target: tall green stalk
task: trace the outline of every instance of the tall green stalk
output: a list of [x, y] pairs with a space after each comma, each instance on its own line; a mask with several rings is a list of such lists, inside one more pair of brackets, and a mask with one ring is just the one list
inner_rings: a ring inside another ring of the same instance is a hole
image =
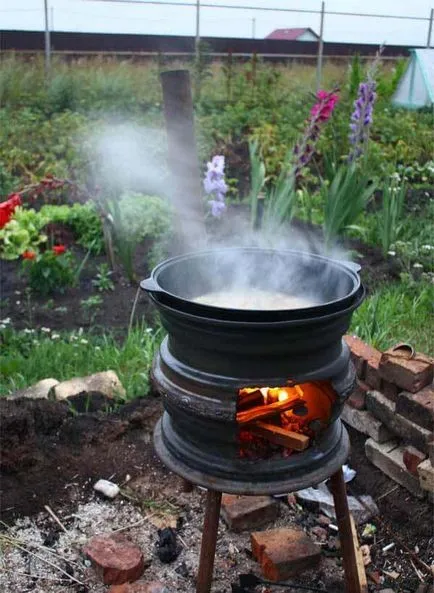
[[329, 182], [322, 185], [321, 192], [324, 202], [324, 222], [323, 224], [326, 246], [330, 248], [333, 243], [345, 230], [354, 225], [357, 219], [367, 205], [376, 188], [375, 184], [371, 182], [370, 177], [365, 171], [360, 169], [354, 164], [341, 164]]

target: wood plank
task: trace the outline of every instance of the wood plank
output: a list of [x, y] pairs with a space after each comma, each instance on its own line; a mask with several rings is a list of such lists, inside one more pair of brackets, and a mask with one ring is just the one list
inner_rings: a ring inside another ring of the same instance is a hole
[[362, 553], [360, 549], [360, 544], [358, 538], [357, 531], [354, 519], [350, 513], [351, 529], [356, 555], [357, 573], [359, 589], [361, 593], [368, 593], [368, 589], [367, 578]]
[[264, 438], [270, 442], [291, 449], [299, 451], [303, 451], [309, 446], [310, 440], [308, 436], [291, 431], [274, 425], [259, 421], [249, 425], [248, 430], [255, 435]]
[[288, 399], [281, 402], [277, 402], [262, 406], [256, 407], [250, 410], [239, 412], [236, 415], [236, 419], [239, 424], [245, 424], [269, 417], [282, 412], [299, 407], [305, 406], [305, 401], [299, 398]]

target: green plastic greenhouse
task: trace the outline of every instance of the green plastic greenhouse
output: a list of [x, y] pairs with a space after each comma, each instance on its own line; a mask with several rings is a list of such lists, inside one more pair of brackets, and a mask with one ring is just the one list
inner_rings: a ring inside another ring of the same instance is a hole
[[392, 98], [392, 103], [396, 106], [412, 109], [419, 109], [425, 107], [429, 107], [434, 105], [434, 48], [428, 48], [424, 49], [411, 49], [411, 58], [406, 70], [402, 77]]

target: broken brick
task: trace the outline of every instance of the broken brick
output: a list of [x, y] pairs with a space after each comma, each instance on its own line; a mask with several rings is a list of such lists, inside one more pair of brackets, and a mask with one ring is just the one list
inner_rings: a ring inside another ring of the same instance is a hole
[[419, 474], [420, 485], [422, 489], [430, 492], [434, 493], [434, 468], [431, 464], [429, 458], [420, 464], [417, 468], [418, 476]]
[[231, 530], [235, 532], [256, 528], [264, 525], [269, 522], [273, 521], [277, 518], [279, 511], [279, 505], [278, 501], [269, 496], [243, 496], [223, 494], [221, 512], [223, 518]]
[[261, 566], [264, 577], [272, 581], [282, 581], [303, 571], [314, 567], [319, 564], [321, 556], [321, 548], [317, 545], [299, 528], [282, 528], [259, 532], [255, 532], [251, 534], [252, 553]]
[[106, 535], [98, 535], [91, 538], [84, 548], [84, 553], [92, 562], [96, 570], [101, 576], [104, 583], [108, 585], [115, 584], [121, 584], [139, 579], [143, 572], [145, 567], [144, 557], [140, 548], [128, 541]]
[[391, 441], [381, 444], [376, 442], [372, 439], [368, 439], [365, 444], [365, 452], [368, 459], [372, 463], [393, 480], [407, 489], [414, 495], [419, 498], [424, 498], [424, 493], [420, 486], [418, 478], [411, 474], [404, 465], [403, 458], [404, 448], [399, 446], [396, 441]]
[[384, 423], [391, 432], [399, 436], [409, 443], [424, 453], [428, 452], [428, 443], [432, 437], [432, 433], [428, 430], [418, 425], [401, 415], [396, 413], [396, 407], [395, 403], [388, 399], [381, 393], [377, 391], [370, 391], [367, 393], [366, 404], [368, 409], [373, 415]]
[[399, 397], [396, 404], [396, 412], [404, 416], [413, 422], [429, 430], [433, 430], [434, 420], [434, 389], [433, 385], [430, 385], [421, 390], [416, 393], [412, 393], [405, 391], [400, 393]]
[[409, 446], [404, 449], [403, 454], [403, 460], [404, 464], [410, 473], [414, 475], [418, 475], [417, 468], [420, 463], [426, 459], [426, 455], [414, 447], [413, 446]]
[[431, 383], [433, 379], [433, 372], [434, 368], [432, 359], [420, 353], [416, 353], [413, 358], [408, 358], [408, 352], [390, 349], [382, 354], [379, 367], [379, 371], [381, 378], [395, 384], [402, 389], [410, 392], [415, 393]]
[[363, 410], [359, 410], [352, 408], [347, 405], [344, 405], [341, 415], [342, 420], [347, 424], [359, 432], [360, 432], [369, 436], [378, 442], [384, 442], [389, 440], [393, 437], [390, 432], [379, 419], [375, 418], [369, 411]]

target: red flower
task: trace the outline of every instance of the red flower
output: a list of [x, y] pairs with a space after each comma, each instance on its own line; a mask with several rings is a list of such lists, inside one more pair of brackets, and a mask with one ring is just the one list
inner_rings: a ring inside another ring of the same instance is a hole
[[316, 96], [319, 101], [312, 107], [311, 112], [311, 116], [317, 119], [322, 122], [326, 122], [330, 118], [335, 107], [339, 99], [338, 95], [334, 93], [329, 93], [325, 91], [319, 90]]
[[64, 253], [65, 253], [66, 249], [65, 245], [56, 245], [58, 246], [53, 246], [52, 250], [56, 255], [60, 255]]
[[22, 204], [20, 194], [11, 194], [8, 199], [0, 204], [0, 229], [4, 227], [11, 219], [16, 207]]
[[32, 251], [28, 250], [26, 250], [22, 255], [23, 259], [25, 259], [32, 260], [36, 258], [36, 253]]

